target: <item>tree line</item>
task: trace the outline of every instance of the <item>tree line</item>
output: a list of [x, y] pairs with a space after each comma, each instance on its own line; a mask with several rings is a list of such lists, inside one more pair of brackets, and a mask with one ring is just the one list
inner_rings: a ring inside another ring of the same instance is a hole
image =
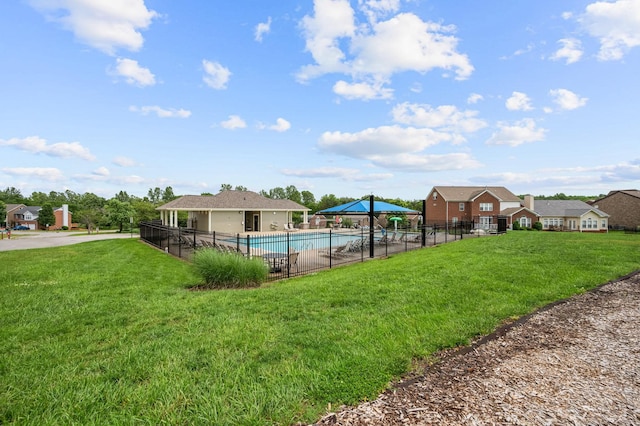
[[[73, 215], [73, 222], [79, 224], [90, 232], [98, 228], [125, 230], [132, 224], [158, 219], [160, 214], [154, 209], [181, 196], [175, 194], [171, 185], [163, 189], [157, 187], [149, 189], [146, 196], [142, 197], [131, 195], [124, 191], [120, 191], [109, 199], [90, 193], [79, 193], [69, 190], [62, 192], [34, 192], [29, 196], [24, 196], [19, 189], [8, 187], [0, 191], [0, 221], [6, 218], [6, 204], [23, 204], [29, 206], [40, 206], [39, 221], [41, 225], [55, 223], [53, 209], [66, 204]], [[267, 198], [291, 200], [308, 208], [314, 212], [359, 199], [369, 199], [369, 193], [360, 198], [338, 197], [333, 194], [326, 194], [317, 199], [313, 193], [305, 190], [300, 191], [293, 184], [284, 188], [278, 187], [259, 191], [259, 194]], [[373, 196], [376, 200], [389, 202], [418, 211], [422, 211], [422, 200], [412, 200], [392, 199]], [[222, 184], [219, 192], [230, 190], [247, 191], [247, 187]], [[187, 220], [186, 212], [180, 212], [178, 218], [179, 225], [186, 226]], [[302, 219], [294, 214], [294, 222]], [[215, 194], [205, 192], [200, 195], [206, 196]]]

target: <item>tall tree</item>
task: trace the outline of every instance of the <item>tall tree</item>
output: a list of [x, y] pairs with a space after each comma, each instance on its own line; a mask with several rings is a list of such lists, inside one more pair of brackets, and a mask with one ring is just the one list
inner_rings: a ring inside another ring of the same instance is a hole
[[298, 190], [294, 185], [290, 185], [285, 188], [285, 198], [300, 204], [302, 203], [302, 198], [301, 194]]
[[131, 205], [134, 211], [134, 221], [135, 223], [151, 221], [159, 218], [159, 213], [155, 209], [156, 206], [147, 199], [140, 199], [132, 201]]
[[244, 186], [240, 185], [236, 185], [238, 186], [235, 186], [235, 190], [238, 191], [248, 191], [248, 188]]
[[0, 200], [4, 201], [7, 204], [25, 204], [25, 197], [21, 194], [20, 190], [13, 187], [8, 187], [4, 190], [0, 191]]
[[301, 193], [302, 200], [302, 204], [313, 211], [317, 210], [316, 209], [316, 200], [314, 194], [307, 190], [303, 190]]
[[230, 184], [221, 184], [220, 191], [221, 192], [225, 191], [229, 191], [232, 190], [232, 185]]
[[153, 204], [158, 204], [161, 200], [162, 195], [161, 190], [159, 187], [157, 187], [153, 189], [149, 189], [147, 196]]
[[5, 226], [7, 225], [5, 221], [7, 213], [6, 204], [2, 201], [0, 199], [0, 225]]
[[171, 186], [167, 186], [163, 192], [162, 195], [162, 201], [165, 203], [169, 202], [177, 198], [178, 198], [174, 193], [174, 192]]
[[129, 202], [122, 202], [114, 198], [108, 201], [105, 207], [107, 213], [107, 217], [110, 223], [118, 226], [119, 232], [122, 232], [123, 230], [124, 223], [128, 223], [130, 219], [134, 214], [134, 210]]
[[41, 210], [38, 213], [38, 223], [40, 227], [47, 227], [55, 225], [55, 217], [53, 209], [52, 204], [47, 202], [41, 206]]
[[120, 190], [115, 196], [115, 198], [122, 202], [131, 202], [131, 196], [125, 191]]

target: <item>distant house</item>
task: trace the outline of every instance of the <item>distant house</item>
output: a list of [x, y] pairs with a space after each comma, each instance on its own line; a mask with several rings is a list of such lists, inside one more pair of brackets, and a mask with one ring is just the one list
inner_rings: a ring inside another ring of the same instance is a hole
[[[11, 204], [7, 206], [7, 226], [12, 227], [19, 225], [28, 226], [31, 230], [44, 229], [47, 224], [40, 224], [38, 220], [41, 206], [27, 206], [23, 204]], [[49, 229], [62, 229], [64, 225], [69, 228], [73, 227], [72, 220], [72, 214], [69, 210], [66, 204], [61, 207], [54, 210], [55, 223], [49, 224]]]
[[6, 207], [6, 216], [4, 222], [5, 222], [7, 227], [11, 228], [17, 225], [18, 224], [16, 221], [15, 214], [21, 209], [27, 206], [23, 204], [7, 204]]
[[511, 221], [514, 215], [521, 213], [520, 217], [528, 217], [531, 221], [535, 217], [533, 213], [524, 209], [520, 198], [504, 187], [491, 187], [485, 186], [481, 187], [469, 186], [435, 186], [430, 192], [426, 199], [425, 223], [454, 223], [462, 221], [467, 222], [473, 221], [477, 227], [487, 229], [497, 225], [498, 217], [504, 217], [508, 219], [507, 226], [511, 226]]
[[640, 190], [616, 190], [610, 192], [606, 196], [595, 201], [592, 205], [596, 208], [604, 210], [610, 215], [609, 220], [609, 226], [613, 228], [638, 229], [640, 226]]
[[589, 232], [607, 232], [609, 224], [608, 221], [610, 215], [580, 200], [536, 200], [531, 196], [526, 196], [524, 205], [535, 211], [543, 225], [543, 230], [555, 230]]
[[230, 190], [211, 196], [186, 195], [161, 206], [156, 209], [160, 212], [161, 220], [164, 225], [178, 227], [178, 211], [188, 212], [187, 226], [201, 231], [210, 232], [216, 231], [230, 233], [276, 231], [285, 229], [285, 225], [293, 222], [292, 215], [295, 211], [303, 214], [303, 220], [302, 227], [308, 227], [308, 208], [290, 200], [266, 198], [255, 192]]
[[23, 206], [13, 212], [13, 218], [14, 222], [13, 226], [21, 225], [29, 227], [31, 230], [35, 230], [39, 228], [38, 223], [38, 217], [41, 206]]
[[529, 228], [537, 222], [541, 222], [544, 230], [556, 230], [590, 232], [607, 232], [609, 214], [582, 201], [576, 200], [535, 200], [533, 196], [527, 194], [523, 200], [504, 187], [488, 187], [434, 186], [426, 200], [425, 223], [454, 223], [460, 221], [473, 221], [476, 228], [491, 229], [495, 227], [499, 218], [506, 221], [506, 226], [512, 229], [513, 223], [518, 222], [522, 227]]

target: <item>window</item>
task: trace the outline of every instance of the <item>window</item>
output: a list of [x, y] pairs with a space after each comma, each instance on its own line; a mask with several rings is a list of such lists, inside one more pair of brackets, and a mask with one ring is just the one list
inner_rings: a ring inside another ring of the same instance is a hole
[[465, 211], [465, 203], [461, 202], [460, 204], [459, 202], [459, 211]]
[[480, 211], [493, 211], [493, 203], [480, 203]]
[[520, 226], [523, 227], [527, 228], [531, 227], [531, 219], [525, 216], [522, 216], [519, 220]]
[[437, 193], [435, 190], [432, 195], [432, 197], [434, 201], [437, 200]]
[[602, 229], [606, 229], [607, 227], [607, 221], [604, 219], [602, 219], [601, 229], [602, 227]]

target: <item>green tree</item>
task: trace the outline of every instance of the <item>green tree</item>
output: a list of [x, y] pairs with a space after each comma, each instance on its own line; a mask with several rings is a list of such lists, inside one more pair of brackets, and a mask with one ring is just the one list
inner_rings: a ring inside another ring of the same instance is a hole
[[132, 197], [125, 191], [119, 191], [118, 194], [115, 195], [115, 198], [122, 202], [129, 202], [130, 204]]
[[21, 194], [20, 190], [13, 187], [7, 187], [6, 189], [0, 192], [0, 200], [4, 201], [7, 204], [25, 204], [25, 197]]
[[301, 193], [302, 200], [302, 204], [313, 211], [317, 210], [316, 209], [316, 200], [314, 194], [309, 191], [305, 190], [304, 189]]
[[290, 185], [285, 188], [285, 198], [289, 200], [293, 201], [299, 204], [302, 204], [302, 198], [301, 194], [298, 190], [294, 185]]
[[317, 205], [316, 210], [317, 211], [323, 210], [340, 204], [340, 203], [337, 197], [333, 194], [324, 194], [320, 199]]
[[281, 187], [276, 187], [269, 190], [269, 198], [276, 199], [285, 199], [287, 198], [286, 191]]
[[154, 204], [158, 204], [161, 200], [162, 195], [161, 190], [159, 187], [157, 187], [153, 189], [149, 189], [149, 190], [147, 195], [150, 201]]
[[220, 191], [221, 192], [225, 191], [229, 191], [232, 190], [232, 185], [230, 184], [221, 184]]
[[155, 210], [156, 206], [152, 203], [146, 199], [144, 200], [139, 199], [132, 201], [131, 205], [134, 211], [134, 221], [135, 223], [152, 221], [159, 218], [159, 213]]
[[134, 216], [134, 210], [130, 203], [120, 201], [112, 197], [105, 206], [107, 217], [109, 221], [112, 225], [117, 225], [120, 233], [121, 231], [122, 233], [124, 224], [129, 222], [130, 218]]
[[6, 218], [7, 212], [6, 205], [4, 202], [0, 200], [0, 225], [6, 226]]
[[236, 191], [248, 191], [248, 188], [244, 186], [240, 185], [237, 185], [235, 188]]
[[167, 186], [163, 192], [162, 195], [162, 202], [163, 200], [164, 204], [174, 200], [179, 197], [175, 195], [173, 190], [171, 186]]
[[44, 227], [53, 226], [55, 223], [55, 217], [53, 209], [52, 204], [47, 202], [41, 206], [41, 210], [38, 213], [38, 223], [40, 227]]
[[107, 202], [104, 198], [89, 192], [77, 196], [75, 200], [73, 209], [70, 208], [73, 214], [73, 222], [83, 224], [90, 234], [104, 219], [104, 206]]

